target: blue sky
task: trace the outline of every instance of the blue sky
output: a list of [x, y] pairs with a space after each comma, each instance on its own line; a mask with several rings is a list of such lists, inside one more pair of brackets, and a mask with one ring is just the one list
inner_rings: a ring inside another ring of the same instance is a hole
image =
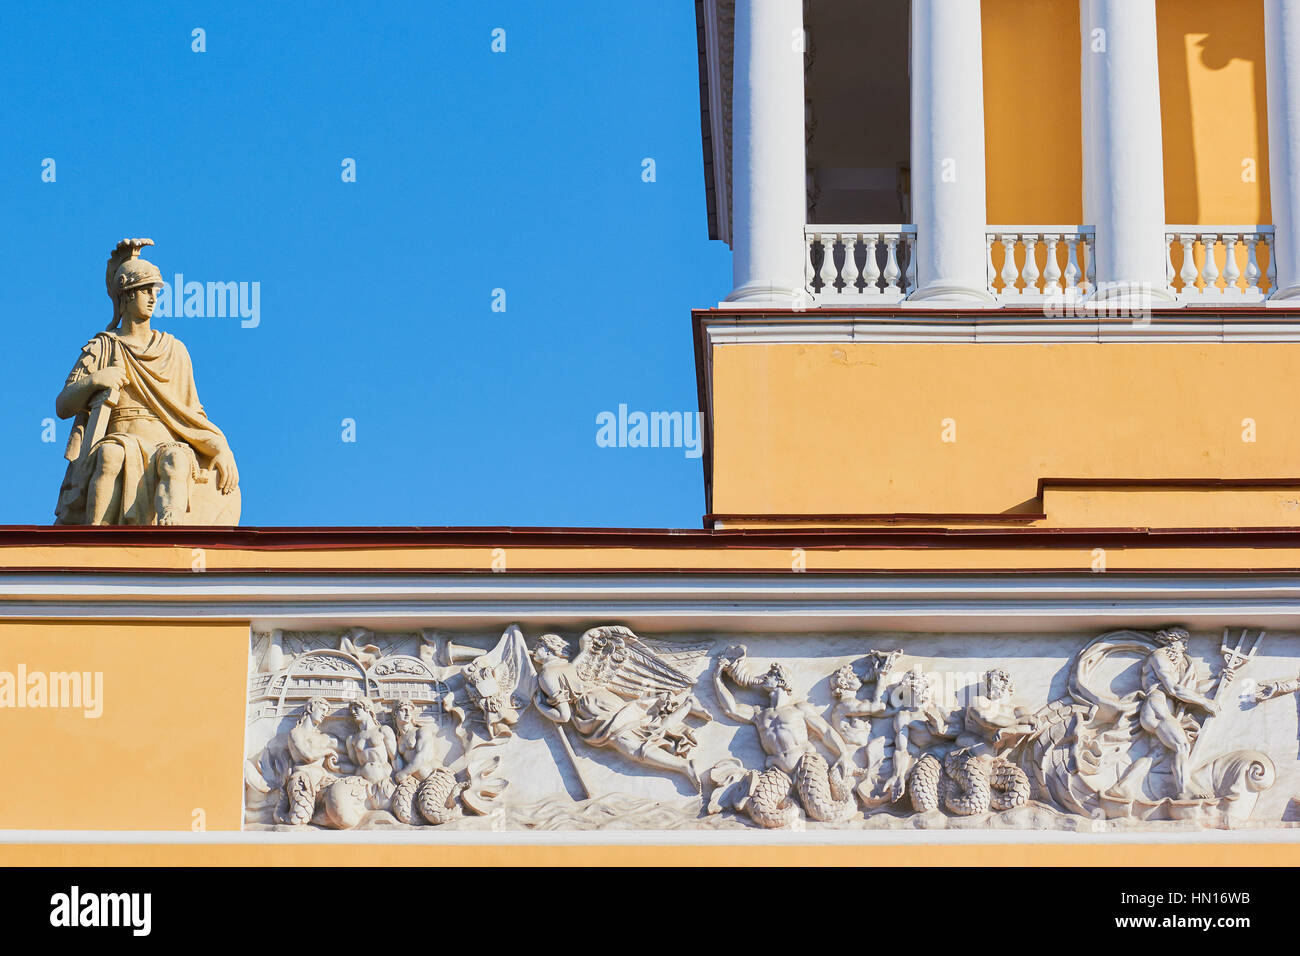
[[[596, 419], [601, 411], [697, 409], [689, 309], [715, 304], [729, 289], [729, 252], [706, 238], [693, 3], [435, 2], [171, 4], [126, 7], [87, 3], [16, 6], [6, 12], [0, 214], [10, 347], [0, 388], [1, 524], [49, 524], [61, 477], [69, 422], [59, 421], [55, 443], [41, 440], [58, 391], [81, 346], [111, 318], [102, 278], [106, 255], [123, 236], [151, 236], [150, 257], [169, 279], [260, 283], [259, 325], [249, 329], [232, 317], [155, 318], [190, 348], [202, 402], [235, 451], [243, 492], [243, 525], [537, 525], [698, 527], [704, 504], [701, 461], [678, 448], [599, 448]], [[342, 182], [343, 159], [356, 161], [356, 182]], [[356, 442], [343, 442], [343, 419], [356, 421]], [[192, 51], [194, 28], [205, 30], [206, 52]], [[505, 53], [490, 50], [496, 28], [505, 29]], [[491, 310], [496, 288], [505, 289], [506, 312]], [[646, 157], [654, 159], [655, 182], [641, 178]], [[41, 178], [53, 158], [54, 182]]]

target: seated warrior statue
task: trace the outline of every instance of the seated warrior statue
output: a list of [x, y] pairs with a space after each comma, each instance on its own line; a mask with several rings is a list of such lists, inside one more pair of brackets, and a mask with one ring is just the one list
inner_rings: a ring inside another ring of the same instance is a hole
[[209, 421], [199, 401], [189, 354], [179, 339], [149, 326], [162, 278], [156, 266], [138, 257], [141, 247], [153, 244], [151, 239], [123, 239], [109, 257], [106, 276], [108, 293], [114, 304], [113, 321], [85, 345], [55, 403], [58, 417], [76, 419], [65, 455], [69, 462], [56, 509], [56, 524], [128, 525], [237, 524], [240, 508], [237, 467], [224, 433]]

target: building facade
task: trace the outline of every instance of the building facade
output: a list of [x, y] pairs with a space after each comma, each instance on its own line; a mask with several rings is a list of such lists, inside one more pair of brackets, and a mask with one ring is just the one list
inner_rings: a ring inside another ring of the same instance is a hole
[[10, 707], [12, 753], [41, 785], [12, 789], [0, 817], [7, 859], [272, 863], [573, 861], [1087, 863], [1294, 862], [1300, 770], [1300, 435], [1290, 421], [1300, 340], [1300, 67], [1300, 0], [1222, 6], [1193, 0], [937, 0], [853, 5], [823, 0], [697, 0], [702, 134], [710, 235], [733, 247], [732, 292], [691, 317], [706, 451], [702, 529], [0, 528], [0, 632], [15, 670], [0, 674], [0, 706]]

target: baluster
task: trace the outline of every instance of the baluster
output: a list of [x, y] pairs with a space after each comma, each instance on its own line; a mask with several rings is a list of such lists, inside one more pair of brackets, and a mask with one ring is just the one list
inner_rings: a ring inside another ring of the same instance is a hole
[[1024, 294], [1035, 294], [1038, 290], [1037, 282], [1041, 274], [1037, 264], [1037, 254], [1038, 234], [1022, 234], [1022, 243], [1025, 253], [1025, 259], [1022, 271], [1022, 277], [1024, 281]]
[[997, 274], [994, 265], [992, 254], [992, 247], [995, 237], [993, 234], [986, 233], [986, 273], [987, 289], [990, 294], [997, 295], [997, 290], [995, 286], [995, 281]]
[[1060, 236], [1054, 235], [1044, 235], [1044, 241], [1046, 248], [1046, 257], [1043, 275], [1044, 282], [1043, 291], [1045, 295], [1058, 295], [1061, 291], [1060, 281], [1061, 277], [1061, 271], [1056, 251]]
[[864, 293], [870, 295], [877, 295], [881, 293], [878, 281], [881, 273], [877, 257], [877, 246], [878, 242], [876, 234], [865, 234], [862, 238], [866, 253], [862, 276], [865, 282]]
[[1266, 273], [1268, 284], [1268, 295], [1272, 295], [1276, 288], [1276, 284], [1275, 243], [1275, 234], [1260, 234], [1263, 240], [1268, 253], [1268, 264]]
[[837, 271], [834, 262], [834, 249], [836, 238], [836, 233], [821, 233], [819, 236], [824, 252], [823, 260], [819, 273], [820, 278], [823, 284], [822, 291], [823, 295], [838, 291], [835, 287], [835, 282]]
[[1238, 239], [1236, 234], [1224, 234], [1222, 238], [1225, 246], [1225, 266], [1223, 272], [1225, 283], [1224, 293], [1240, 294], [1238, 282], [1241, 272], [1236, 260], [1236, 253], [1235, 249]]
[[1213, 295], [1218, 293], [1217, 281], [1220, 273], [1216, 262], [1217, 234], [1201, 235], [1205, 258], [1202, 274], [1205, 281], [1204, 293]]
[[1165, 234], [1166, 258], [1166, 286], [1169, 291], [1175, 291], [1174, 280], [1176, 274], [1173, 263], [1172, 256], [1172, 246], [1177, 237], [1173, 234]]
[[1183, 283], [1182, 295], [1191, 295], [1196, 293], [1195, 281], [1198, 275], [1198, 271], [1195, 264], [1194, 257], [1193, 244], [1196, 238], [1195, 234], [1179, 234], [1179, 241], [1183, 249], [1183, 260], [1179, 275]]
[[902, 292], [896, 281], [901, 274], [898, 262], [896, 249], [899, 237], [887, 234], [884, 238], [886, 246], [886, 265], [883, 273], [886, 283], [884, 291], [887, 293]]
[[1016, 242], [1016, 234], [1004, 234], [999, 237], [1004, 251], [1004, 263], [1001, 274], [1004, 285], [1003, 295], [1016, 295], [1021, 294], [1016, 287], [1018, 272], [1015, 263], [1014, 249]]
[[815, 254], [817, 243], [816, 233], [805, 232], [806, 255], [805, 268], [806, 289], [811, 293], [817, 293], [815, 286], [818, 274], [818, 270], [815, 264]]
[[916, 290], [917, 280], [916, 257], [916, 236], [912, 234], [904, 234], [904, 242], [907, 249], [908, 263], [905, 278], [906, 286], [905, 293], [909, 295]]
[[1068, 235], [1063, 237], [1067, 248], [1067, 258], [1064, 276], [1065, 281], [1064, 288], [1067, 295], [1076, 293], [1080, 274], [1078, 263], [1077, 252], [1079, 244], [1082, 240], [1080, 235]]
[[1258, 234], [1249, 233], [1244, 237], [1247, 245], [1246, 282], [1248, 292], [1258, 291], [1260, 272], [1257, 257], [1256, 244], [1260, 237]]
[[1088, 233], [1085, 240], [1086, 252], [1086, 285], [1085, 294], [1092, 294], [1096, 289], [1095, 244], [1095, 233]]
[[858, 293], [857, 282], [860, 273], [856, 263], [856, 250], [858, 238], [856, 234], [842, 234], [841, 239], [844, 245], [845, 257], [842, 273], [845, 293]]

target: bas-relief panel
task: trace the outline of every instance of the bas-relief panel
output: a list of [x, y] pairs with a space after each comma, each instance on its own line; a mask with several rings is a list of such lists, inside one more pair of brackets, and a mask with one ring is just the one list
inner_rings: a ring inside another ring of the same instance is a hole
[[531, 633], [512, 625], [493, 633], [330, 631], [257, 633], [251, 644], [245, 775], [245, 828], [654, 829], [713, 828], [991, 828], [1089, 831], [1290, 827], [1292, 795], [1300, 793], [1300, 726], [1297, 716], [1300, 634], [1237, 629], [1212, 634], [1173, 628], [1095, 633], [982, 635], [893, 633], [735, 637], [704, 633], [640, 636], [622, 625], [597, 625], [580, 634]]

